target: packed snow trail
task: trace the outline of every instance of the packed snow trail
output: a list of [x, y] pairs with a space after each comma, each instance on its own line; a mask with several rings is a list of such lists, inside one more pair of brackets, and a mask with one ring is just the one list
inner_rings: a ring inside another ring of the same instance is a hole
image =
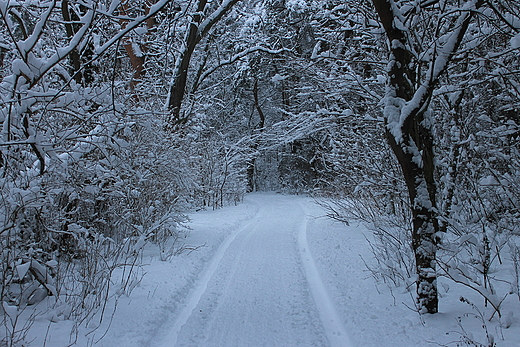
[[304, 205], [284, 196], [264, 195], [259, 194], [250, 196], [259, 207], [258, 213], [224, 241], [176, 315], [176, 321], [158, 345], [162, 347], [189, 346], [328, 346], [348, 347], [352, 346], [341, 321], [322, 281], [307, 244], [306, 235], [307, 218]]
[[307, 228], [310, 215], [303, 203], [299, 202], [299, 205], [306, 215], [304, 220], [300, 227], [298, 235], [298, 242], [300, 249], [300, 253], [305, 269], [306, 276], [314, 298], [327, 337], [331, 346], [352, 346], [347, 333], [326, 288], [323, 282], [311, 253], [307, 238]]
[[[474, 340], [486, 344], [486, 332], [472, 314], [466, 303], [460, 301], [461, 296], [477, 302], [481, 297], [465, 287], [454, 288], [453, 284], [441, 278], [442, 300], [441, 313], [420, 317], [410, 308], [415, 302], [405, 283], [399, 288], [389, 288], [383, 283], [376, 282], [373, 273], [367, 273], [367, 267], [377, 270], [378, 260], [374, 259], [369, 241], [375, 242], [368, 229], [355, 223], [349, 225], [326, 218], [313, 218], [325, 215], [327, 211], [307, 197], [260, 194], [246, 195], [244, 203], [212, 211], [199, 211], [191, 215], [191, 233], [185, 241], [187, 245], [200, 246], [196, 252], [186, 252], [161, 262], [157, 245], [149, 244], [143, 249], [143, 263], [130, 281], [136, 285], [131, 292], [120, 295], [121, 287], [117, 285], [125, 279], [125, 268], [115, 269], [105, 318], [98, 327], [99, 320], [93, 319], [80, 326], [73, 320], [57, 314], [62, 306], [55, 309], [51, 301], [39, 303], [46, 313], [31, 321], [32, 327], [26, 339], [33, 346], [65, 347], [76, 341], [75, 346], [112, 347], [134, 347], [213, 346], [231, 347], [284, 346], [351, 346], [345, 333], [359, 347], [382, 347], [391, 346], [408, 347], [463, 344], [466, 334], [471, 334]], [[520, 312], [520, 304], [510, 295], [504, 304], [504, 315], [512, 320], [510, 328], [502, 328], [503, 320], [486, 321], [488, 331], [498, 332], [496, 343], [502, 347], [519, 347], [520, 326], [516, 312]], [[492, 308], [483, 308], [483, 314], [492, 315]]]

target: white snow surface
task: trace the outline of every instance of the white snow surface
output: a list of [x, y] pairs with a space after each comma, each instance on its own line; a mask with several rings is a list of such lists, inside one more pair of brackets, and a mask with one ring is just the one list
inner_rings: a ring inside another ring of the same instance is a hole
[[[167, 261], [160, 261], [158, 250], [150, 245], [145, 247], [144, 262], [145, 277], [129, 295], [117, 298], [117, 309], [111, 319], [105, 319], [99, 328], [92, 331], [92, 326], [79, 328], [76, 345], [108, 347], [239, 346], [307, 346], [374, 347], [388, 346], [413, 347], [446, 345], [453, 346], [467, 333], [476, 341], [486, 342], [482, 322], [468, 314], [476, 313], [468, 305], [458, 301], [461, 295], [483, 306], [478, 296], [454, 285], [441, 282], [442, 295], [440, 313], [421, 317], [406, 306], [413, 306], [412, 294], [401, 288], [391, 291], [385, 284], [377, 284], [364, 265], [374, 263], [366, 238], [370, 239], [371, 233], [361, 225], [347, 225], [322, 217], [325, 213], [311, 198], [263, 193], [246, 195], [244, 203], [214, 211], [197, 212], [191, 215], [191, 232], [185, 243], [201, 248], [190, 253], [186, 252]], [[70, 344], [70, 322], [63, 320], [52, 323], [43, 317], [36, 320], [27, 339], [35, 346], [53, 346], [66, 346]], [[509, 302], [503, 313], [509, 328], [500, 328], [497, 318], [485, 322], [498, 347], [520, 347], [519, 306], [517, 299]], [[491, 311], [483, 310], [484, 315], [489, 316]], [[108, 311], [114, 306], [114, 298]]]

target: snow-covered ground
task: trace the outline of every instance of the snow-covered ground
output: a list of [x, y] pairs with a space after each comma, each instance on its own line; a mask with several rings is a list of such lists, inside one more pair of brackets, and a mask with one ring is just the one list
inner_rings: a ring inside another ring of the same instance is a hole
[[[464, 337], [470, 337], [488, 347], [484, 324], [499, 347], [520, 347], [520, 305], [513, 295], [508, 298], [501, 321], [495, 317], [489, 322], [490, 311], [482, 307], [482, 300], [474, 294], [447, 282], [442, 286], [440, 313], [421, 317], [407, 307], [414, 305], [410, 294], [404, 290], [391, 291], [384, 285], [375, 283], [364, 263], [374, 263], [365, 238], [371, 235], [363, 226], [342, 224], [323, 217], [324, 212], [310, 198], [272, 194], [250, 194], [242, 204], [217, 210], [194, 213], [190, 225], [192, 230], [185, 243], [201, 248], [190, 253], [186, 252], [167, 261], [160, 261], [157, 250], [151, 246], [145, 250], [142, 282], [129, 295], [117, 298], [117, 309], [111, 319], [105, 319], [101, 326], [86, 336], [87, 328], [80, 328], [77, 338], [78, 346], [129, 347], [146, 346], [157, 347], [190, 346], [330, 346], [351, 347], [390, 346], [409, 347], [446, 345], [465, 346]], [[68, 346], [70, 325], [66, 320], [53, 323], [43, 317], [35, 322], [28, 338], [37, 346], [55, 346]], [[478, 312], [459, 300], [462, 295], [479, 306], [485, 318], [483, 322], [475, 317]], [[114, 299], [107, 311], [113, 309]]]

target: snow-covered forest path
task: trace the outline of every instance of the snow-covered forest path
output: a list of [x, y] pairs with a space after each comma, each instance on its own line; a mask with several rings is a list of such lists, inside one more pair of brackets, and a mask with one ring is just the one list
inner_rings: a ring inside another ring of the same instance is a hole
[[281, 196], [269, 195], [256, 195], [248, 197], [258, 206], [255, 216], [233, 233], [222, 243], [205, 269], [203, 274], [185, 300], [170, 331], [159, 341], [158, 346], [318, 346], [351, 346], [346, 332], [319, 274], [308, 245], [306, 236], [308, 219], [304, 200], [298, 201]]
[[[262, 347], [295, 347], [328, 346], [385, 347], [395, 346], [406, 347], [454, 345], [463, 339], [463, 328], [470, 330], [477, 341], [486, 341], [482, 324], [471, 315], [471, 308], [459, 300], [461, 294], [475, 303], [480, 299], [472, 292], [455, 290], [444, 282], [440, 314], [420, 317], [411, 308], [414, 296], [403, 286], [392, 290], [383, 283], [376, 283], [368, 267], [378, 266], [368, 243], [372, 233], [356, 222], [349, 225], [323, 217], [326, 212], [310, 198], [269, 193], [247, 194], [243, 203], [213, 211], [199, 211], [190, 215], [190, 234], [185, 241], [187, 245], [198, 246], [197, 251], [183, 253], [160, 262], [156, 246], [148, 245], [143, 254], [143, 276], [130, 295], [119, 296], [114, 318], [104, 320], [104, 325], [80, 339], [77, 346], [114, 347], [172, 347], [177, 346]], [[518, 347], [518, 328], [499, 330], [500, 347]], [[48, 334], [48, 346], [67, 346], [57, 342], [68, 334], [56, 329]]]

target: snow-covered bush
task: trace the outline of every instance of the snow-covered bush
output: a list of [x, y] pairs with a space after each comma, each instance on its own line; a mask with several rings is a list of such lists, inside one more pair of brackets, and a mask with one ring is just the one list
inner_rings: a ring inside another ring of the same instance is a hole
[[377, 138], [378, 126], [373, 124], [373, 120], [368, 120], [364, 127], [362, 122], [356, 122], [353, 129], [343, 125], [332, 138], [333, 150], [325, 154], [334, 169], [333, 180], [318, 192], [317, 202], [325, 208], [329, 217], [345, 223], [362, 222], [374, 234], [366, 237], [378, 265], [367, 268], [376, 280], [387, 284], [391, 289], [402, 286], [409, 290], [413, 289], [415, 261], [411, 247], [411, 216], [404, 183], [399, 177], [400, 172], [388, 148], [375, 146], [371, 139]]
[[[72, 319], [77, 329], [81, 323], [94, 328], [104, 316], [107, 299], [112, 293], [112, 275], [116, 270], [122, 272], [118, 293], [129, 293], [138, 279], [139, 255], [145, 241], [156, 242], [164, 253], [176, 252], [181, 245], [178, 241], [172, 248], [165, 249], [165, 238], [183, 238], [186, 205], [181, 196], [190, 184], [189, 176], [184, 180], [182, 161], [185, 157], [171, 145], [158, 114], [134, 107], [136, 95], [125, 81], [131, 75], [113, 67], [129, 63], [117, 57], [121, 51], [117, 43], [130, 30], [143, 24], [147, 18], [140, 13], [125, 18], [124, 25], [108, 25], [110, 16], [120, 9], [105, 7], [104, 3], [48, 2], [20, 2], [0, 5], [2, 24], [2, 79], [0, 83], [2, 134], [0, 153], [0, 217], [2, 221], [0, 232], [0, 299], [2, 303], [0, 340], [9, 347], [22, 342], [32, 319], [39, 314], [38, 303], [44, 300], [53, 308], [55, 315], [47, 316], [51, 321]], [[148, 11], [149, 18], [159, 11], [166, 1], [161, 1]]]

